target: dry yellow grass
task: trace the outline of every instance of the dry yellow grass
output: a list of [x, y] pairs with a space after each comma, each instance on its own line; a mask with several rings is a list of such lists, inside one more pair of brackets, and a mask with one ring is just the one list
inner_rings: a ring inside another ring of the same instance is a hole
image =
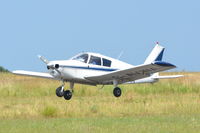
[[113, 86], [107, 86], [101, 90], [91, 86], [79, 85], [75, 85], [75, 92], [72, 100], [66, 101], [62, 98], [55, 97], [55, 90], [60, 84], [58, 81], [18, 76], [6, 73], [1, 73], [0, 76], [0, 119], [26, 118], [61, 117], [65, 118], [96, 117], [118, 117], [135, 116], [180, 115], [200, 114], [200, 73], [177, 73], [187, 75], [183, 78], [172, 80], [163, 80], [153, 85], [149, 84], [133, 85], [122, 85], [123, 93], [122, 97], [116, 99], [112, 94]]

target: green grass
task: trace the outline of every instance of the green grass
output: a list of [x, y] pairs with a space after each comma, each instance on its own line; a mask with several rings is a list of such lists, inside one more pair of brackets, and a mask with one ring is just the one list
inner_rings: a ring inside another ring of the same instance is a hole
[[55, 117], [57, 112], [57, 108], [53, 106], [47, 106], [41, 111], [43, 112], [41, 112], [43, 116], [48, 117]]
[[[200, 131], [200, 73], [169, 73], [172, 74], [183, 74], [187, 76], [179, 79], [163, 80], [157, 83], [153, 84], [119, 85], [122, 89], [123, 93], [120, 98], [115, 98], [112, 93], [113, 89], [113, 86], [106, 86], [102, 89], [99, 89], [93, 86], [79, 85], [75, 85], [74, 95], [70, 101], [67, 101], [62, 98], [55, 97], [55, 89], [61, 84], [58, 81], [19, 76], [16, 76], [9, 73], [0, 73], [0, 132], [21, 132], [19, 133], [28, 132], [97, 132], [139, 132], [143, 133], [147, 132], [168, 133], [191, 132], [196, 133]], [[69, 84], [66, 84], [66, 88], [68, 88]]]
[[26, 132], [33, 133], [39, 133], [37, 132], [46, 133], [50, 133], [48, 132], [55, 133], [62, 132], [77, 133], [81, 132], [82, 133], [112, 133], [110, 132], [119, 133], [125, 132], [128, 133], [134, 133], [132, 132], [143, 133], [147, 132], [150, 133], [200, 133], [200, 115], [196, 115], [194, 116], [148, 116], [126, 117], [119, 117], [111, 118], [113, 117], [89, 118], [91, 117], [85, 118], [68, 118], [34, 119], [24, 119], [6, 120], [0, 121], [0, 133], [28, 133]]

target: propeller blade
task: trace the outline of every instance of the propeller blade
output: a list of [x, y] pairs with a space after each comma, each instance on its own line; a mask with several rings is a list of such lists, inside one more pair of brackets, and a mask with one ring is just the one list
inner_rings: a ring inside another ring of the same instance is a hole
[[49, 62], [47, 59], [40, 55], [38, 55], [38, 58], [44, 62], [46, 64], [50, 63]]

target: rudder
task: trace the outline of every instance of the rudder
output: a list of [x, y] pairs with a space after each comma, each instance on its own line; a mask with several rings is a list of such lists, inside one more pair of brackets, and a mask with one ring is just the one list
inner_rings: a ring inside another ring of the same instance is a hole
[[165, 48], [158, 44], [156, 44], [156, 45], [153, 49], [149, 55], [146, 59], [144, 63], [145, 64], [149, 64], [155, 61], [162, 61], [163, 56]]

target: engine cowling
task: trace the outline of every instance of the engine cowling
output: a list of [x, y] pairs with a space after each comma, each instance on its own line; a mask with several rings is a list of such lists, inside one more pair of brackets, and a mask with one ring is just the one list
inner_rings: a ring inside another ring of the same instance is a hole
[[62, 77], [61, 76], [59, 72], [55, 70], [51, 70], [50, 73], [53, 77], [58, 78]]
[[59, 64], [54, 64], [56, 65], [53, 64], [51, 65], [47, 65], [47, 69], [49, 70], [50, 69], [58, 69], [60, 67]]

